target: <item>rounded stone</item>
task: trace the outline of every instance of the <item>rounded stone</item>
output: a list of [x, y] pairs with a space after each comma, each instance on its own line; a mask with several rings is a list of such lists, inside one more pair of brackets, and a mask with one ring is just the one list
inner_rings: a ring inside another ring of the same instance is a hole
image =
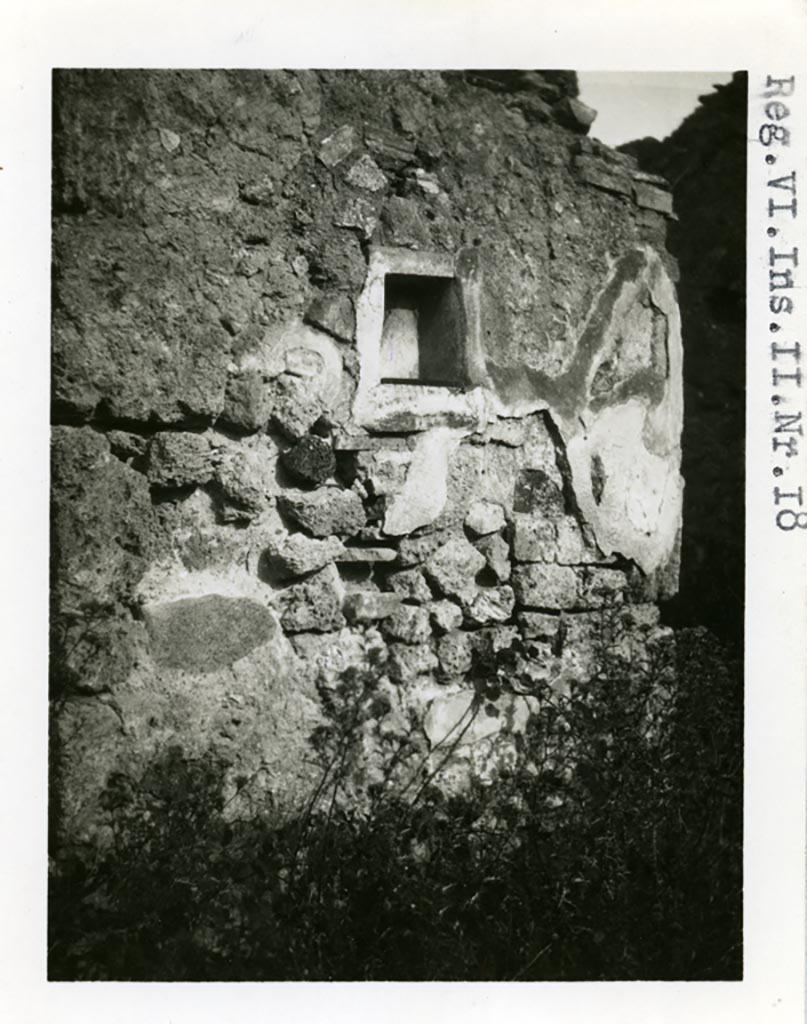
[[314, 436], [305, 436], [297, 442], [282, 455], [282, 464], [297, 477], [306, 482], [313, 484], [323, 483], [335, 473], [336, 465], [335, 455], [331, 446], [325, 439]]

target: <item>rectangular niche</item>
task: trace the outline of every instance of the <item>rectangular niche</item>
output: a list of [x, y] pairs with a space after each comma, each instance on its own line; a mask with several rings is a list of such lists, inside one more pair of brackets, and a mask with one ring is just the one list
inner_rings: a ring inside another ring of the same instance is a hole
[[380, 375], [382, 384], [423, 385], [441, 387], [465, 387], [468, 383], [465, 318], [459, 281], [454, 278], [389, 272], [384, 279], [384, 313], [380, 347]]
[[420, 431], [438, 425], [475, 427], [484, 418], [486, 367], [480, 340], [481, 271], [476, 249], [447, 253], [374, 246], [369, 253], [367, 279], [356, 303], [356, 343], [359, 360], [359, 379], [353, 402], [353, 418], [356, 425], [385, 433]]

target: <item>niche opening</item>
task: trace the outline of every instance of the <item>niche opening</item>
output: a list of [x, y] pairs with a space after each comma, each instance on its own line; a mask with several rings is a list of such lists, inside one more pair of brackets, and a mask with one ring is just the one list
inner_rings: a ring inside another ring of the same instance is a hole
[[457, 388], [468, 385], [466, 350], [466, 324], [459, 282], [454, 278], [392, 273], [384, 277], [384, 317], [380, 351], [381, 383], [438, 386]]

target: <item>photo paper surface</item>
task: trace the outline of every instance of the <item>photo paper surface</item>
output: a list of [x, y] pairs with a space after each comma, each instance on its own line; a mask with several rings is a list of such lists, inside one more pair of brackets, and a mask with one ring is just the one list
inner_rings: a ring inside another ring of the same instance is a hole
[[36, 75], [38, 175], [28, 182], [44, 205], [31, 281], [51, 294], [38, 317], [34, 361], [52, 383], [33, 400], [43, 419], [34, 446], [37, 566], [31, 691], [18, 708], [38, 730], [26, 879], [25, 965], [11, 991], [17, 1015], [120, 1013], [131, 1019], [200, 1019], [211, 1013], [365, 1014], [460, 1011], [477, 1020], [503, 1012], [586, 1020], [594, 1004], [607, 1019], [796, 1019], [803, 1006], [804, 599], [805, 535], [799, 186], [805, 124], [797, 62], [765, 65], [740, 33], [689, 60], [609, 60], [581, 23], [565, 26], [556, 49], [458, 44], [456, 53], [342, 59], [289, 44], [237, 61], [238, 45], [174, 57], [61, 59], [54, 44]]

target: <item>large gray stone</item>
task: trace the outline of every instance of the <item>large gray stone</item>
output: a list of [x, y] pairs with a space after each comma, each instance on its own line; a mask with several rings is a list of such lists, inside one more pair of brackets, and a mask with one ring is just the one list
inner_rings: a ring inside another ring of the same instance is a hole
[[406, 569], [390, 574], [388, 581], [393, 591], [400, 595], [405, 599], [423, 603], [431, 601], [432, 593], [421, 571], [416, 568]]
[[425, 568], [428, 578], [435, 584], [442, 594], [448, 597], [452, 596], [471, 601], [476, 590], [475, 576], [485, 565], [485, 557], [464, 538], [455, 537], [446, 542], [429, 558]]
[[564, 126], [582, 134], [587, 133], [597, 116], [597, 111], [578, 99], [566, 96], [553, 106], [552, 111], [557, 121]]
[[279, 429], [290, 439], [295, 441], [304, 437], [323, 413], [323, 405], [317, 394], [313, 392], [305, 379], [287, 374], [282, 374], [273, 382], [269, 398], [272, 419]]
[[386, 176], [371, 157], [365, 153], [351, 168], [346, 176], [346, 182], [356, 188], [371, 192], [378, 192], [383, 190], [387, 187], [388, 181]]
[[354, 546], [352, 547], [342, 547], [335, 560], [341, 563], [359, 565], [364, 564], [368, 565], [380, 563], [391, 563], [397, 559], [397, 550], [389, 547], [371, 546]]
[[278, 602], [283, 609], [281, 624], [286, 632], [293, 633], [306, 631], [325, 632], [341, 629], [346, 623], [341, 609], [344, 598], [344, 589], [335, 566], [329, 565], [305, 580], [288, 587], [279, 597]]
[[325, 331], [338, 340], [346, 342], [352, 342], [355, 334], [355, 315], [353, 303], [349, 296], [343, 293], [338, 293], [321, 296], [312, 302], [306, 311], [304, 321]]
[[476, 548], [485, 558], [488, 567], [493, 573], [498, 581], [503, 583], [509, 579], [511, 571], [510, 549], [508, 544], [500, 534], [494, 534], [482, 538], [475, 543]]
[[384, 593], [373, 591], [363, 591], [349, 594], [344, 603], [344, 611], [350, 621], [356, 623], [377, 621], [393, 615], [401, 606], [402, 600], [398, 594]]
[[345, 537], [353, 536], [365, 525], [366, 515], [362, 501], [356, 493], [336, 487], [324, 487], [312, 492], [296, 491], [285, 491], [278, 499], [278, 506], [281, 512], [298, 525], [316, 537], [326, 537], [333, 534]]
[[334, 474], [336, 467], [335, 455], [329, 442], [322, 438], [315, 436], [304, 436], [282, 454], [283, 465], [296, 477], [307, 483], [314, 484], [324, 483]]
[[578, 604], [578, 581], [574, 570], [569, 567], [538, 563], [516, 567], [513, 571], [512, 583], [517, 603], [527, 608], [560, 610], [566, 608], [575, 608]]
[[405, 567], [415, 566], [424, 562], [454, 535], [451, 530], [442, 530], [416, 537], [403, 537], [399, 544], [399, 553], [398, 558], [399, 564]]
[[90, 428], [56, 427], [53, 431], [51, 540], [53, 593], [56, 608], [63, 606], [81, 614], [84, 608], [113, 607], [129, 599], [149, 562], [160, 551], [159, 534], [146, 478], [111, 455], [106, 437]]
[[276, 620], [267, 608], [253, 600], [211, 594], [203, 597], [183, 599], [144, 607], [144, 617], [151, 644], [152, 657], [158, 666], [198, 673], [212, 672], [231, 664], [274, 637], [277, 630]]
[[618, 570], [598, 567], [590, 567], [586, 566], [575, 570], [578, 576], [578, 595], [577, 607], [595, 609], [604, 607], [610, 604], [621, 602], [627, 587], [627, 579], [625, 573]]
[[554, 523], [540, 516], [531, 514], [515, 513], [513, 525], [513, 556], [516, 562], [554, 562], [557, 551], [557, 535]]
[[465, 675], [471, 668], [474, 648], [473, 634], [455, 629], [440, 638], [437, 644], [437, 655], [439, 662], [441, 674], [446, 678], [452, 678]]
[[512, 616], [515, 600], [513, 590], [509, 585], [508, 586], [480, 588], [467, 609], [468, 618], [477, 625], [483, 625], [506, 622]]
[[557, 640], [561, 625], [561, 617], [556, 614], [533, 612], [520, 612], [517, 617], [519, 628], [523, 636], [527, 639], [534, 639], [553, 643]]
[[450, 600], [433, 601], [429, 606], [429, 610], [433, 626], [441, 633], [447, 633], [457, 629], [463, 622], [463, 613], [459, 606]]
[[269, 389], [260, 372], [253, 369], [230, 376], [227, 381], [224, 403], [221, 418], [239, 429], [252, 432], [261, 429], [268, 421], [270, 410]]
[[278, 449], [267, 435], [258, 435], [238, 443], [219, 437], [214, 442], [215, 479], [226, 502], [225, 519], [253, 519], [267, 508], [269, 498], [277, 494], [279, 487], [277, 480]]
[[482, 500], [474, 502], [471, 506], [465, 519], [465, 526], [479, 537], [498, 532], [505, 527], [505, 516], [501, 505]]
[[320, 540], [301, 534], [292, 534], [276, 541], [268, 550], [268, 560], [270, 568], [281, 578], [289, 578], [303, 575], [320, 569], [338, 559], [343, 550], [342, 543], [335, 536]]
[[318, 159], [329, 168], [335, 167], [347, 157], [357, 147], [359, 140], [356, 130], [352, 125], [344, 124], [321, 141], [317, 154]]
[[208, 482], [213, 474], [210, 444], [205, 435], [183, 432], [159, 432], [152, 440], [149, 450], [147, 475], [151, 483], [166, 486], [180, 486], [192, 484], [202, 484]]
[[391, 616], [384, 620], [381, 630], [392, 639], [411, 644], [423, 643], [429, 640], [431, 636], [431, 630], [428, 611], [421, 606], [404, 604], [398, 607]]
[[433, 672], [438, 666], [438, 660], [430, 645], [425, 643], [413, 644], [395, 643], [390, 645], [388, 668], [390, 678], [396, 682], [406, 684], [420, 675]]

